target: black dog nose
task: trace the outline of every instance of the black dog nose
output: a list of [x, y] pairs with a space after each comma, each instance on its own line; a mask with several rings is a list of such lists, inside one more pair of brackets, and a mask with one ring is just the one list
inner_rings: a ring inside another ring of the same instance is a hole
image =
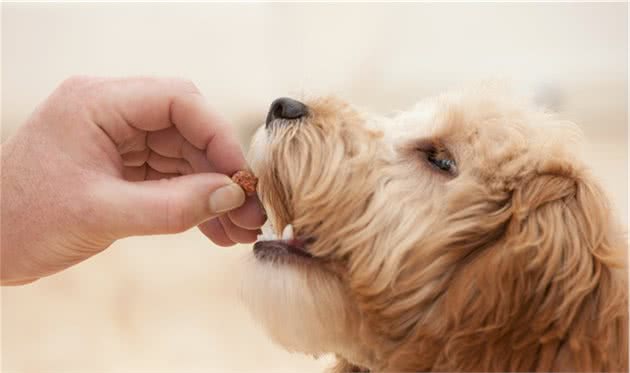
[[267, 128], [274, 119], [288, 119], [286, 120], [296, 119], [300, 118], [306, 115], [308, 111], [307, 107], [302, 103], [298, 101], [288, 98], [284, 97], [283, 98], [279, 98], [273, 101], [270, 107], [266, 120]]

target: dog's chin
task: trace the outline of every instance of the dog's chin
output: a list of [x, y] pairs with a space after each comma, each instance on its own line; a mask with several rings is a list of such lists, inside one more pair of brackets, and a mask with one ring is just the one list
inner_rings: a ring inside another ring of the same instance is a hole
[[[274, 229], [269, 222], [269, 218], [246, 260], [241, 295], [243, 300], [255, 320], [262, 325], [272, 340], [289, 351], [318, 356], [332, 352], [342, 351], [353, 345], [352, 336], [353, 324], [356, 320], [340, 279], [331, 268], [331, 263], [309, 253], [309, 245], [314, 242], [310, 239], [293, 235], [293, 227], [289, 224], [280, 230]], [[268, 213], [274, 213], [268, 208]]]
[[352, 361], [361, 362], [365, 361], [363, 347], [358, 343], [359, 319], [357, 311], [347, 294], [335, 263], [311, 254], [309, 248], [311, 240], [293, 236], [291, 225], [287, 225], [280, 234], [275, 234], [273, 228], [267, 223], [246, 260], [241, 294], [244, 302], [257, 322], [261, 324], [273, 341], [289, 351], [308, 354], [316, 357], [329, 353], [336, 353]]
[[313, 259], [297, 254], [285, 253], [286, 248], [275, 243], [259, 243], [258, 247], [263, 244], [274, 248], [262, 257], [254, 251], [247, 260], [244, 272], [241, 296], [254, 317], [266, 330], [271, 339], [290, 351], [299, 352], [317, 356], [333, 351], [337, 351], [348, 337], [349, 323], [351, 319], [347, 313], [350, 308], [347, 303], [341, 283], [338, 279], [309, 261]]

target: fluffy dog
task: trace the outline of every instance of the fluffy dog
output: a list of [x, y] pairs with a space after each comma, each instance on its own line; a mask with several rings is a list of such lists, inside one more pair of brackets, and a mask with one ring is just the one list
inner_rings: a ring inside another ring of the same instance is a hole
[[259, 178], [259, 193], [273, 227], [260, 237], [247, 264], [243, 296], [255, 318], [263, 324], [273, 340], [289, 350], [315, 355], [334, 353], [337, 357], [336, 371], [628, 371], [626, 238], [610, 214], [607, 199], [572, 149], [580, 136], [576, 126], [558, 119], [492, 88], [457, 91], [419, 103], [413, 110], [388, 118], [365, 115], [335, 98], [315, 99], [304, 104], [287, 98], [273, 102], [265, 125], [255, 134], [249, 161]]

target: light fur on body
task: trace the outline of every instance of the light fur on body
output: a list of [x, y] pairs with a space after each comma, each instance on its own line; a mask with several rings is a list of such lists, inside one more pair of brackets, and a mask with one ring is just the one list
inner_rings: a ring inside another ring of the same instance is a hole
[[[259, 180], [258, 192], [276, 230], [292, 223], [297, 236], [315, 239], [307, 248], [315, 260], [246, 261], [243, 299], [274, 340], [289, 350], [315, 355], [335, 353], [339, 360], [333, 370], [412, 371], [628, 371], [627, 240], [611, 213], [607, 199], [573, 149], [580, 136], [575, 125], [559, 120], [490, 86], [471, 90], [453, 92], [421, 102], [413, 109], [390, 118], [364, 115], [338, 99], [328, 98], [306, 101], [310, 114], [294, 123], [280, 122], [268, 129], [261, 128], [253, 141], [250, 162]], [[458, 166], [451, 176], [428, 164], [424, 148], [436, 144], [448, 150]]]

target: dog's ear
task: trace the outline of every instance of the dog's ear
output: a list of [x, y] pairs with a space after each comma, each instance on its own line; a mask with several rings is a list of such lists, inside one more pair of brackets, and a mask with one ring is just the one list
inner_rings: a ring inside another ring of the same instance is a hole
[[[551, 167], [518, 185], [513, 191], [499, 215], [508, 218], [495, 242], [482, 251], [468, 270], [462, 270], [459, 285], [475, 293], [475, 299], [451, 291], [457, 299], [450, 299], [462, 313], [450, 315], [454, 328], [457, 332], [449, 343], [448, 355], [483, 361], [485, 355], [478, 353], [475, 358], [469, 355], [474, 340], [486, 340], [478, 349], [496, 357], [494, 361], [487, 360], [488, 368], [504, 359], [514, 365], [502, 369], [550, 370], [559, 368], [598, 370], [627, 369], [627, 286], [625, 274], [617, 269], [624, 266], [623, 251], [626, 245], [611, 219], [611, 213], [604, 193], [583, 173], [563, 167]], [[503, 352], [497, 362], [495, 346], [502, 343], [512, 347]], [[536, 357], [528, 361], [516, 355]], [[467, 305], [460, 301], [467, 298]]]
[[[405, 258], [395, 285], [400, 291], [393, 299], [402, 299], [387, 310], [399, 310], [397, 317], [405, 323], [394, 323], [400, 332], [405, 331], [413, 339], [433, 341], [421, 344], [423, 351], [401, 349], [396, 359], [400, 362], [413, 356], [436, 356], [430, 369], [524, 370], [581, 369], [600, 370], [627, 370], [627, 283], [623, 270], [625, 241], [614, 226], [604, 194], [585, 176], [566, 168], [549, 167], [504, 191], [487, 191], [482, 186], [466, 185], [461, 194], [453, 199], [440, 229], [429, 235], [416, 252], [410, 252]], [[440, 303], [441, 313], [426, 314]]]

